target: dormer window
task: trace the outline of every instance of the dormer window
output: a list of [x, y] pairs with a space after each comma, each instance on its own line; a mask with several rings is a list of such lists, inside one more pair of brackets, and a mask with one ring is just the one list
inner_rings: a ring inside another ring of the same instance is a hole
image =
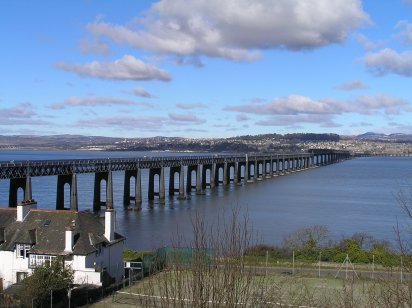
[[31, 248], [31, 245], [27, 244], [16, 244], [16, 249], [17, 257], [20, 258], [28, 258], [28, 253]]

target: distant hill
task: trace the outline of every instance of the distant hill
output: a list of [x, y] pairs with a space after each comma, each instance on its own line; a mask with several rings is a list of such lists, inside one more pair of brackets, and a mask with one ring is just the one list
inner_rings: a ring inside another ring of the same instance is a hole
[[389, 135], [377, 133], [371, 132], [367, 132], [363, 134], [361, 134], [356, 136], [357, 139], [361, 139], [372, 140], [383, 139], [387, 137]]
[[368, 140], [373, 141], [379, 141], [398, 142], [412, 142], [412, 134], [404, 134], [400, 133], [392, 134], [386, 134], [370, 132], [369, 132], [359, 135], [356, 136], [356, 139]]
[[70, 135], [53, 135], [47, 136], [25, 135], [18, 135], [4, 136], [0, 135], [0, 148], [12, 148], [14, 147], [24, 149], [53, 148], [56, 149], [65, 149], [80, 148], [83, 146], [89, 146], [107, 144], [111, 144], [122, 141], [124, 139], [118, 138], [94, 136]]

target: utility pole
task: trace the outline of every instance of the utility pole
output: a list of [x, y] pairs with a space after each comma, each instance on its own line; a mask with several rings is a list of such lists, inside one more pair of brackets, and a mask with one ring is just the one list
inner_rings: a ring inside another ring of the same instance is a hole
[[319, 279], [321, 276], [321, 251], [319, 254], [319, 265], [318, 265]]

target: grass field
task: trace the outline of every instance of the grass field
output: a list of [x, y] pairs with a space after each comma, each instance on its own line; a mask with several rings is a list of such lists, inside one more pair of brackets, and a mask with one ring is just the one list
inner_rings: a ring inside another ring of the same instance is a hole
[[[248, 300], [240, 295], [235, 305], [226, 297], [209, 291], [200, 303], [193, 290], [196, 286], [197, 279], [191, 270], [179, 271], [169, 271], [160, 273], [136, 282], [111, 296], [93, 305], [93, 307], [125, 307], [129, 306], [140, 307], [254, 307], [279, 307], [283, 306], [298, 307], [410, 307], [412, 302], [409, 283], [401, 283], [395, 281], [348, 279], [343, 279], [331, 277], [319, 278], [276, 274], [245, 276], [235, 282], [234, 288], [241, 288], [249, 283], [250, 287], [247, 291]], [[216, 282], [210, 281], [204, 285], [210, 286]], [[216, 277], [213, 279], [218, 280], [223, 277]]]

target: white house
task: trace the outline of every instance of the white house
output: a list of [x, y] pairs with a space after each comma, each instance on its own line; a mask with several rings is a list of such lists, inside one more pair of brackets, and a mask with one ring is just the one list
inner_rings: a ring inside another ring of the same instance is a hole
[[105, 216], [105, 225], [101, 224], [98, 217], [87, 211], [53, 210], [38, 210], [34, 199], [21, 202], [16, 208], [0, 208], [0, 276], [4, 288], [20, 281], [29, 275], [36, 266], [49, 262], [58, 256], [63, 258], [65, 265], [70, 266], [74, 272], [74, 284], [88, 284], [101, 285], [105, 282], [120, 282], [123, 272], [123, 263], [122, 252], [125, 238], [115, 232], [115, 209], [106, 209]]

